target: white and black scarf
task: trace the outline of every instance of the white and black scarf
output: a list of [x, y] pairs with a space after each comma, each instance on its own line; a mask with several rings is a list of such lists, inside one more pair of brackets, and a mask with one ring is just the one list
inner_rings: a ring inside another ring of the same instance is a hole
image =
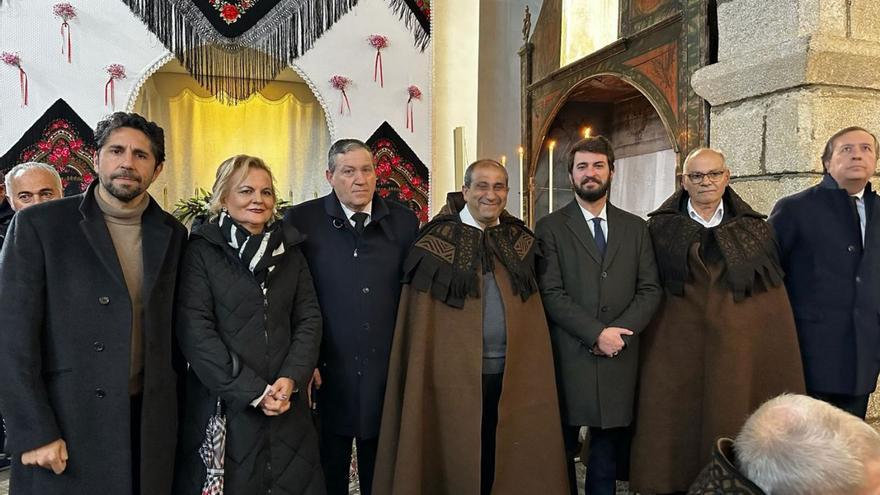
[[285, 252], [283, 244], [283, 235], [280, 228], [280, 222], [274, 222], [266, 226], [263, 233], [257, 234], [252, 234], [232, 219], [226, 212], [222, 211], [219, 217], [218, 225], [227, 244], [234, 249], [242, 262], [254, 275], [265, 292], [265, 283], [269, 274]]

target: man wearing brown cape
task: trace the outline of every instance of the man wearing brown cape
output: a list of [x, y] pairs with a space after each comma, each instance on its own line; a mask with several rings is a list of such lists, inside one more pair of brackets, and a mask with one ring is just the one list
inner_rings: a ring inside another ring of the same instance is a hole
[[734, 437], [750, 413], [766, 400], [783, 392], [804, 393], [804, 378], [791, 307], [782, 282], [783, 275], [770, 225], [728, 186], [729, 172], [720, 151], [699, 148], [686, 157], [681, 190], [670, 197], [659, 209], [650, 214], [649, 225], [665, 296], [657, 314], [642, 338], [639, 392], [631, 461], [631, 489], [639, 492], [667, 493], [687, 490], [711, 456], [717, 437]]
[[385, 495], [516, 495], [520, 494], [565, 495], [568, 489], [550, 340], [535, 274], [536, 239], [523, 223], [504, 211], [508, 190], [506, 169], [496, 162], [482, 159], [467, 168], [462, 193], [450, 193], [446, 205], [435, 219], [423, 228], [405, 264], [403, 288], [392, 349], [372, 492]]

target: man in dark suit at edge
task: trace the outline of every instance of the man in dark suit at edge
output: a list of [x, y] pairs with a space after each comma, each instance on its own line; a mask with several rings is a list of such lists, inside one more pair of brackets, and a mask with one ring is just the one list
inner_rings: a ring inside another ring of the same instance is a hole
[[866, 416], [869, 394], [875, 390], [880, 369], [880, 231], [877, 196], [868, 181], [876, 171], [878, 142], [875, 135], [860, 127], [848, 127], [837, 132], [827, 141], [822, 157], [825, 174], [819, 184], [778, 201], [769, 219], [778, 237], [780, 257], [786, 274], [785, 283], [794, 312], [803, 362], [808, 394], [832, 404], [862, 418]]

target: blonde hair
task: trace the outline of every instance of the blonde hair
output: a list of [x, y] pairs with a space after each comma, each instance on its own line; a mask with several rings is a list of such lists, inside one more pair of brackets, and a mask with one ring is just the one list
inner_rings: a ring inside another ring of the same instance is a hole
[[231, 189], [243, 180], [248, 171], [252, 169], [264, 170], [270, 177], [273, 198], [277, 205], [277, 194], [274, 175], [269, 167], [261, 158], [247, 155], [236, 155], [222, 162], [218, 168], [208, 207], [211, 219], [218, 217], [222, 208], [222, 204], [226, 199]]

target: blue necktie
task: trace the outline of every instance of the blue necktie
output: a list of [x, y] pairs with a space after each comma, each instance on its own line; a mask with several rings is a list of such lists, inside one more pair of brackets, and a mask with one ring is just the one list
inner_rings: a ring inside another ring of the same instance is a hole
[[598, 217], [594, 217], [592, 220], [594, 228], [594, 237], [598, 251], [603, 258], [606, 251], [606, 239], [603, 231], [601, 225], [602, 219]]

